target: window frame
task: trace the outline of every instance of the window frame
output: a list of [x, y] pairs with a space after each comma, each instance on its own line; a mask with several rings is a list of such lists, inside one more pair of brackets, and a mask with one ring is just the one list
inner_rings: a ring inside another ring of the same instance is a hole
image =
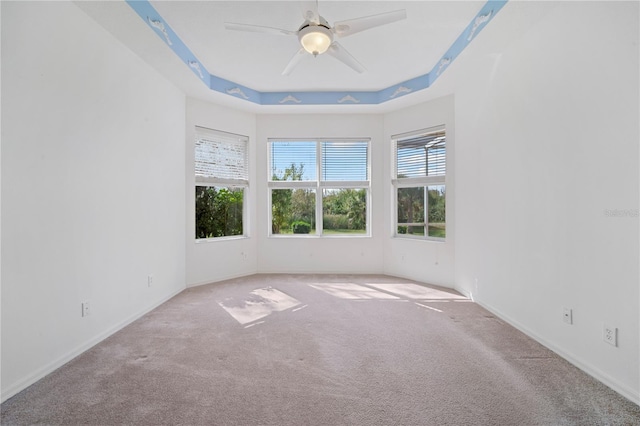
[[[392, 197], [392, 226], [393, 224], [392, 237], [397, 238], [412, 239], [442, 242], [446, 242], [446, 237], [441, 237], [429, 236], [429, 215], [428, 192], [431, 187], [445, 187], [445, 206], [447, 198], [447, 182], [446, 184], [447, 171], [448, 148], [446, 126], [443, 124], [435, 126], [391, 136], [392, 164], [391, 168], [392, 172], [391, 185], [393, 194]], [[445, 136], [444, 157], [445, 155], [445, 173], [439, 175], [398, 178], [398, 142], [420, 136], [426, 136], [430, 134], [443, 132]], [[398, 223], [398, 190], [404, 188], [423, 188], [424, 192], [424, 223]], [[399, 226], [424, 226], [424, 235], [408, 234], [402, 234], [398, 232]]]
[[[267, 211], [268, 237], [279, 238], [364, 238], [371, 237], [371, 138], [358, 138], [349, 137], [345, 138], [268, 138], [267, 143]], [[310, 189], [315, 190], [315, 234], [273, 234], [272, 229], [272, 193], [274, 189]], [[366, 217], [365, 232], [361, 234], [324, 234], [323, 229], [323, 203], [324, 189], [365, 189], [366, 193]], [[322, 148], [323, 142], [365, 142], [367, 147], [366, 166], [367, 180], [339, 181], [322, 179], [323, 163]], [[315, 180], [285, 181], [272, 180], [272, 146], [273, 142], [310, 143], [315, 143], [316, 153]]]
[[[250, 178], [250, 140], [249, 136], [234, 133], [195, 125], [194, 152], [194, 189], [201, 186], [204, 187], [227, 188], [228, 189], [239, 188], [243, 188], [242, 211], [242, 229], [243, 233], [240, 235], [228, 235], [217, 237], [198, 238], [196, 235], [194, 238], [196, 243], [206, 243], [216, 241], [249, 238], [249, 204]], [[247, 178], [223, 178], [198, 175], [196, 171], [197, 163], [196, 153], [198, 140], [208, 136], [211, 141], [218, 137], [217, 143], [224, 143], [225, 141], [220, 139], [236, 139], [244, 144], [244, 174]], [[196, 226], [195, 209], [194, 211], [194, 235]], [[194, 197], [194, 210], [196, 201]]]

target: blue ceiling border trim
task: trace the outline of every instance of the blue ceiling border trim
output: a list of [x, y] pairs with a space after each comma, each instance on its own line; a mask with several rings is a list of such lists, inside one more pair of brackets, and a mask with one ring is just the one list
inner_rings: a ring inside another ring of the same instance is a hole
[[456, 40], [428, 73], [377, 91], [330, 91], [298, 92], [261, 92], [240, 84], [216, 76], [210, 73], [147, 0], [124, 0], [142, 19], [192, 71], [211, 90], [261, 105], [355, 105], [380, 104], [430, 87], [446, 70], [457, 57], [495, 16], [509, 0], [488, 0]]
[[428, 74], [429, 76], [429, 85], [432, 85], [435, 81], [449, 66], [467, 46], [488, 23], [507, 2], [509, 0], [489, 0], [481, 9], [461, 34], [454, 42]]

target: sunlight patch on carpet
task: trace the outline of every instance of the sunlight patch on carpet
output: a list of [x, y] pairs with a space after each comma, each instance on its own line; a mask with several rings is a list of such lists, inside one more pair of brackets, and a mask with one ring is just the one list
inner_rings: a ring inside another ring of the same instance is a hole
[[465, 297], [454, 293], [422, 286], [416, 284], [400, 283], [383, 284], [377, 283], [368, 283], [365, 285], [372, 287], [388, 292], [412, 299], [466, 299]]
[[399, 299], [396, 296], [381, 292], [374, 289], [351, 283], [317, 283], [308, 285], [311, 287], [323, 291], [335, 297], [354, 300], [379, 299]]
[[415, 304], [421, 307], [431, 310], [441, 313], [443, 312], [442, 310], [426, 305], [419, 303], [415, 302]]
[[266, 288], [257, 289], [250, 292], [248, 297], [243, 299], [236, 299], [232, 297], [227, 298], [222, 301], [216, 301], [219, 305], [241, 324], [246, 324], [263, 318], [274, 312], [282, 311], [300, 305], [298, 300], [280, 291], [271, 287]]

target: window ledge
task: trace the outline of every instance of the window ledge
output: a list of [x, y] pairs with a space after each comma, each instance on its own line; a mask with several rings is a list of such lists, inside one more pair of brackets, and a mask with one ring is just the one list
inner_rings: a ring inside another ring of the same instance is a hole
[[391, 238], [402, 240], [419, 241], [429, 242], [440, 243], [445, 243], [447, 242], [446, 238], [428, 237], [411, 236], [401, 235], [395, 235]]
[[251, 238], [248, 236], [226, 236], [224, 237], [217, 237], [209, 238], [197, 239], [195, 240], [195, 244], [203, 244], [221, 241], [227, 241], [242, 240]]
[[280, 235], [274, 234], [276, 235], [269, 235], [269, 238], [280, 239], [338, 239], [351, 238], [358, 239], [367, 238], [371, 238], [371, 235], [347, 235], [349, 234], [341, 235], [307, 235], [299, 234], [294, 236], [290, 234], [286, 235]]

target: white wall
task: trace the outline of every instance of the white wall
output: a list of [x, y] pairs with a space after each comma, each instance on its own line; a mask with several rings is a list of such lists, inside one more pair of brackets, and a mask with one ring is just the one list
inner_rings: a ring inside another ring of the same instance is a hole
[[[185, 287], [184, 210], [185, 188], [184, 134], [185, 96], [73, 5], [65, 2], [2, 2], [2, 400], [15, 393]], [[91, 315], [81, 318], [81, 301], [90, 301]], [[147, 274], [154, 274], [153, 286], [147, 287]]]
[[[257, 216], [256, 196], [259, 186], [256, 180], [256, 169], [259, 162], [256, 158], [256, 120], [255, 115], [232, 110], [195, 99], [189, 98], [187, 102], [186, 135], [186, 209], [187, 213], [186, 228], [186, 254], [187, 286], [205, 284], [235, 277], [256, 273], [258, 260], [257, 245], [257, 222], [264, 219]], [[249, 160], [250, 180], [248, 192], [248, 221], [244, 224], [248, 229], [248, 237], [221, 238], [195, 241], [195, 189], [194, 162], [195, 130], [197, 126], [233, 133], [249, 137]]]
[[[257, 205], [259, 205], [257, 234], [258, 238], [258, 268], [259, 272], [354, 273], [381, 273], [383, 269], [383, 259], [382, 244], [384, 240], [383, 217], [383, 177], [381, 172], [385, 148], [387, 144], [383, 138], [383, 116], [348, 114], [337, 115], [329, 114], [288, 114], [286, 115], [258, 115], [257, 120]], [[267, 139], [272, 138], [321, 138], [324, 137], [362, 137], [371, 139], [371, 180], [372, 184], [371, 203], [371, 237], [337, 237], [268, 237], [270, 225], [266, 219], [268, 215], [268, 191], [266, 182], [269, 175], [267, 161]]]
[[[638, 217], [609, 217], [606, 210], [625, 209], [637, 212], [639, 204], [638, 53], [638, 2], [510, 2], [448, 71], [455, 80], [456, 145], [455, 154], [456, 196], [456, 287], [628, 397], [639, 403], [639, 318]], [[603, 322], [619, 328], [619, 347], [614, 347], [602, 342]], [[562, 321], [562, 307], [573, 308], [574, 324], [569, 326]]]
[[[455, 94], [387, 115], [319, 114], [251, 115], [185, 97], [70, 3], [2, 3], [2, 265], [2, 394], [3, 400], [184, 287], [195, 285], [258, 272], [340, 272], [385, 273], [457, 288], [627, 396], [639, 403], [639, 218], [605, 216], [606, 210], [639, 208], [638, 55], [638, 3], [584, 2], [510, 2], [429, 91]], [[372, 236], [367, 238], [268, 238], [266, 141], [271, 137], [351, 137], [372, 138]], [[447, 243], [392, 239], [389, 136], [444, 123], [447, 127], [449, 152]], [[248, 135], [251, 141], [250, 238], [196, 244], [193, 237], [193, 144], [194, 125]], [[619, 327], [619, 348], [602, 343], [602, 323]], [[562, 306], [574, 309], [574, 325], [562, 323]], [[93, 314], [80, 318], [80, 301], [90, 300]], [[154, 274], [154, 286], [147, 287], [147, 274]]]
[[[412, 107], [387, 114], [384, 121], [385, 140], [386, 144], [385, 159], [383, 166], [385, 207], [383, 212], [385, 217], [384, 272], [390, 275], [398, 276], [447, 287], [454, 287], [454, 257], [455, 225], [454, 221], [455, 209], [455, 175], [454, 171], [455, 157], [455, 140], [454, 97], [450, 95]], [[444, 242], [429, 240], [392, 237], [395, 231], [393, 205], [394, 196], [390, 178], [392, 174], [392, 163], [394, 156], [390, 142], [393, 136], [405, 133], [433, 127], [445, 124], [447, 142], [447, 166], [446, 187], [447, 193], [446, 216], [446, 238]]]

